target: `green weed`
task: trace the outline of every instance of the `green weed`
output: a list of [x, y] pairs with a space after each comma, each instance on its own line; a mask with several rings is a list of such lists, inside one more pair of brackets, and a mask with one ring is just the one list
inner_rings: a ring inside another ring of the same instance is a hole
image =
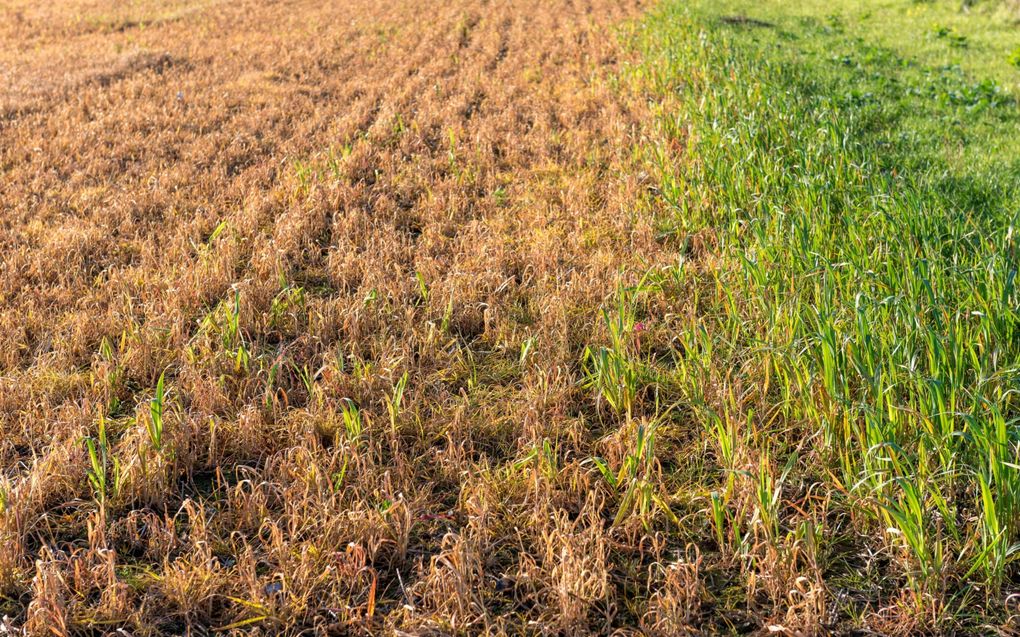
[[90, 463], [87, 476], [95, 498], [104, 507], [109, 497], [117, 498], [122, 488], [123, 474], [120, 461], [113, 453], [107, 434], [106, 418], [100, 413], [97, 435], [93, 437], [88, 437], [84, 440]]

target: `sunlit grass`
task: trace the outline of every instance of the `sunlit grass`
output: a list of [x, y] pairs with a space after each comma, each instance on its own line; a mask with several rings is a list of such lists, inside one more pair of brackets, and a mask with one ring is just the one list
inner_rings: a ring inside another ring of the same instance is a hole
[[[658, 145], [648, 151], [671, 211], [662, 217], [663, 235], [684, 242], [709, 228], [718, 238], [720, 263], [699, 275], [712, 281], [715, 293], [680, 336], [675, 379], [716, 447], [719, 473], [709, 479], [710, 503], [705, 512], [722, 556], [744, 555], [744, 568], [767, 573], [776, 557], [796, 546], [806, 520], [822, 529], [817, 541], [831, 552], [860, 551], [895, 564], [887, 589], [869, 602], [875, 609], [898, 598], [898, 583], [908, 590], [907, 615], [930, 628], [954, 620], [965, 600], [984, 599], [986, 612], [996, 613], [1011, 580], [1020, 524], [1017, 512], [1020, 357], [1017, 228], [1020, 205], [1020, 117], [1015, 96], [1006, 84], [1009, 42], [993, 43], [984, 34], [1004, 30], [987, 15], [960, 17], [915, 50], [911, 41], [892, 41], [883, 10], [916, 27], [919, 12], [949, 13], [944, 4], [848, 4], [842, 11], [814, 3], [771, 5], [735, 1], [709, 5], [670, 5], [650, 21], [640, 40], [647, 61], [635, 71], [660, 96]], [[976, 58], [958, 66], [936, 65], [963, 49], [981, 46]], [[697, 388], [714, 385], [713, 398]]]

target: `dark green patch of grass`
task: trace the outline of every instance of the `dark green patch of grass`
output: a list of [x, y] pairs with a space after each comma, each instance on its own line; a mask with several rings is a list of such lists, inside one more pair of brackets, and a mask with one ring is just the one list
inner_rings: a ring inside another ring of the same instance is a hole
[[749, 608], [793, 603], [770, 595], [760, 581], [798, 574], [832, 595], [814, 609], [796, 608], [794, 623], [882, 627], [893, 607], [901, 629], [942, 630], [1001, 622], [1006, 594], [1020, 582], [1014, 563], [1020, 532], [1020, 299], [1017, 282], [1020, 199], [1020, 111], [1008, 78], [1010, 41], [987, 37], [1005, 31], [991, 10], [958, 17], [943, 4], [855, 2], [832, 15], [829, 3], [768, 4], [736, 0], [719, 3], [672, 3], [649, 20], [639, 39], [646, 61], [636, 70], [658, 103], [659, 139], [650, 151], [668, 209], [661, 230], [682, 240], [708, 230], [717, 236], [720, 261], [707, 270], [717, 292], [677, 338], [702, 345], [678, 353], [679, 371], [671, 372], [678, 395], [687, 396], [718, 456], [731, 458], [703, 476], [713, 496], [718, 569], [740, 571]]

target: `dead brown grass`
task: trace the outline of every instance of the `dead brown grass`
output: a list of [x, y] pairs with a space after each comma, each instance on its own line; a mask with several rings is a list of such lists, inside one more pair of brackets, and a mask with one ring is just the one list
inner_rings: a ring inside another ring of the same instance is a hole
[[[689, 632], [702, 600], [697, 549], [669, 542], [654, 524], [611, 524], [618, 505], [583, 460], [594, 453], [621, 458], [633, 425], [608, 419], [578, 382], [582, 348], [603, 338], [599, 312], [625, 271], [635, 272], [668, 258], [654, 239], [642, 178], [631, 153], [644, 117], [641, 99], [610, 84], [625, 56], [611, 30], [641, 9], [641, 0], [279, 1], [121, 3], [107, 0], [46, 3], [7, 0], [0, 7], [0, 76], [10, 89], [0, 96], [0, 489], [0, 613], [31, 634], [102, 632], [122, 628], [135, 635], [226, 630], [284, 633], [559, 634], [606, 633], [639, 625], [653, 635]], [[101, 502], [91, 485], [84, 436], [95, 436], [102, 417], [122, 480]], [[154, 387], [164, 371], [168, 390], [161, 450], [150, 441]], [[364, 432], [355, 436], [344, 423], [358, 406]], [[403, 400], [393, 395], [406, 374]]]

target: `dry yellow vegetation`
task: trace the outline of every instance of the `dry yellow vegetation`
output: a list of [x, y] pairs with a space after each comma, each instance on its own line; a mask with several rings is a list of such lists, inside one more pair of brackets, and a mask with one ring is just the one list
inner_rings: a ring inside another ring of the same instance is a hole
[[372, 635], [1017, 634], [1020, 575], [1020, 296], [1017, 288], [1020, 128], [1016, 89], [1020, 36], [1003, 0], [760, 3], [753, 0], [0, 0], [0, 635]]
[[[627, 277], [676, 257], [654, 237], [648, 181], [634, 152], [647, 108], [635, 89], [615, 83], [629, 55], [615, 31], [641, 10], [642, 0], [215, 1], [7, 0], [0, 5], [0, 290], [0, 611], [10, 629], [36, 634], [96, 633], [121, 628], [134, 635], [229, 630], [281, 633], [588, 633], [629, 625], [675, 635], [699, 606], [697, 550], [675, 545], [645, 515], [614, 521], [621, 508], [588, 458], [597, 455], [620, 467], [647, 417], [618, 417], [581, 382], [584, 347], [610, 339], [601, 312]], [[649, 459], [640, 479], [660, 490], [659, 464]]]

